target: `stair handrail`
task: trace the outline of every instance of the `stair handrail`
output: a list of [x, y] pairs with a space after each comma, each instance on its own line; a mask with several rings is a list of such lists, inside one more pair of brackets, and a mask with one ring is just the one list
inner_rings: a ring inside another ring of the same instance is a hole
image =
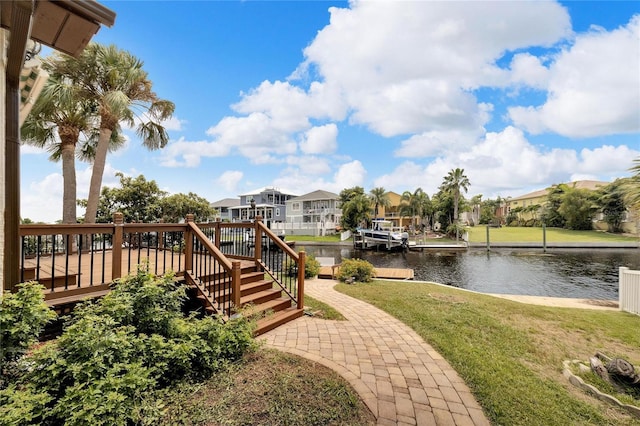
[[[255, 222], [256, 226], [256, 241], [261, 241], [261, 233], [264, 233], [267, 237], [270, 240], [296, 263], [297, 279], [297, 296], [281, 282], [279, 278], [265, 265], [260, 256], [260, 250], [256, 249], [256, 262], [260, 263], [263, 268], [296, 304], [299, 309], [304, 309], [304, 291], [305, 269], [305, 262], [306, 256], [304, 251], [297, 253], [285, 242], [270, 229], [261, 221], [259, 216]], [[256, 247], [261, 246], [261, 244], [256, 244]]]
[[[233, 304], [223, 309], [220, 313], [226, 316], [231, 315], [231, 310], [235, 307], [239, 307], [241, 294], [240, 288], [241, 282], [241, 265], [240, 261], [230, 261], [215, 245], [204, 233], [193, 220], [193, 215], [187, 215], [187, 225], [191, 235], [186, 238], [192, 241], [187, 241], [187, 247], [193, 247], [193, 238], [197, 239], [211, 256], [220, 264], [231, 279], [231, 286], [229, 289], [231, 293], [229, 301]], [[205, 296], [212, 307], [218, 311], [221, 311], [213, 301], [203, 285], [193, 278], [199, 278], [193, 269], [193, 265], [190, 265], [190, 277], [201, 295]], [[192, 252], [190, 258], [196, 254]]]

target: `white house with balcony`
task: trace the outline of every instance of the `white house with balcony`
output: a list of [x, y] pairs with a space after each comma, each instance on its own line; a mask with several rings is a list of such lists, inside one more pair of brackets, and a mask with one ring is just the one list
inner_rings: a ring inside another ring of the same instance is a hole
[[335, 233], [340, 223], [342, 212], [340, 206], [339, 195], [328, 191], [318, 190], [304, 195], [292, 198], [285, 203], [286, 207], [286, 219], [284, 223], [277, 224], [271, 229], [283, 231], [287, 234], [292, 235], [305, 235], [322, 236]]
[[270, 227], [274, 224], [281, 223], [286, 220], [286, 209], [285, 202], [297, 196], [290, 191], [274, 187], [264, 187], [239, 195], [239, 204], [229, 208], [231, 221], [249, 221], [258, 216], [262, 217], [263, 221]]

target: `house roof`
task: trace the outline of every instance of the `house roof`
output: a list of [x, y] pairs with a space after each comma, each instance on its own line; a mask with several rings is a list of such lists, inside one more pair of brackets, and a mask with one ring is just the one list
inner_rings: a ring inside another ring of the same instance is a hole
[[290, 195], [296, 196], [296, 193], [283, 188], [269, 187], [263, 187], [241, 194], [239, 194], [239, 197], [254, 195], [265, 193], [273, 192], [277, 192], [281, 194]]
[[289, 202], [294, 201], [322, 200], [332, 200], [339, 199], [339, 195], [328, 191], [321, 190], [317, 190], [291, 199]]
[[[30, 37], [36, 41], [75, 57], [79, 55], [102, 25], [110, 27], [114, 24], [116, 15], [113, 11], [93, 0], [77, 1], [66, 0], [58, 1], [49, 1], [43, 0], [34, 3], [33, 22]], [[0, 2], [0, 26], [15, 31], [12, 13], [14, 7], [25, 8], [17, 2], [7, 2]]]
[[[590, 180], [583, 180], [579, 181], [575, 181], [566, 183], [567, 186], [572, 187], [579, 189], [584, 189], [595, 190], [601, 187], [609, 184], [609, 182]], [[549, 188], [539, 190], [510, 199], [509, 202], [530, 199], [546, 196], [549, 192]]]
[[231, 198], [225, 198], [212, 203], [211, 202], [211, 207], [215, 208], [222, 207], [232, 207], [240, 205], [240, 201], [239, 199]]

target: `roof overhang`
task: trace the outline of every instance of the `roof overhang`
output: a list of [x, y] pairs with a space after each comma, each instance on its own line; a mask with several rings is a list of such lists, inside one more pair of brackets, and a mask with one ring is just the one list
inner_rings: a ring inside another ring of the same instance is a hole
[[110, 27], [115, 23], [115, 12], [92, 0], [81, 0], [77, 1], [65, 0], [18, 0], [16, 1], [0, 1], [0, 26], [11, 31], [12, 35], [16, 32], [23, 32], [27, 28], [13, 28], [21, 23], [12, 18], [16, 7], [33, 16], [31, 28], [30, 38], [54, 49], [75, 57], [79, 55], [102, 25]]

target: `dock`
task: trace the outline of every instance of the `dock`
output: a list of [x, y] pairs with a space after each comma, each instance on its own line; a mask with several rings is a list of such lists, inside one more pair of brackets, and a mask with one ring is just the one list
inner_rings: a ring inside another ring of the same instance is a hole
[[[414, 269], [388, 268], [374, 268], [374, 274], [375, 278], [385, 279], [414, 280]], [[339, 269], [341, 265], [333, 265], [329, 266], [321, 266], [318, 274], [318, 278], [325, 279], [336, 279]]]
[[409, 251], [422, 251], [426, 250], [437, 251], [463, 251], [468, 249], [467, 243], [453, 244], [431, 244], [417, 243], [410, 241], [408, 247]]

